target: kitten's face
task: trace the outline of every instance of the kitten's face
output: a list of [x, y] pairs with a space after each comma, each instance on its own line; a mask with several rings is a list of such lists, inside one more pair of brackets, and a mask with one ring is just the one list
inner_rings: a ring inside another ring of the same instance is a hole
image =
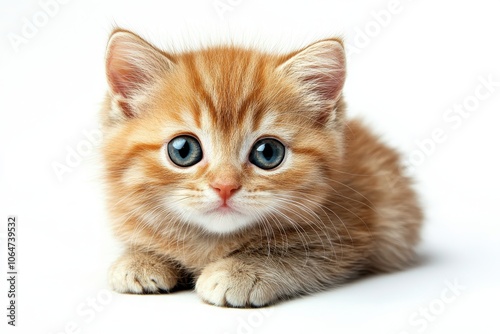
[[328, 180], [340, 159], [341, 111], [336, 110], [344, 77], [344, 63], [341, 45], [335, 40], [319, 42], [298, 53], [286, 56], [275, 56], [229, 47], [216, 48], [173, 56], [161, 53], [133, 34], [119, 31], [113, 35], [108, 46], [107, 68], [110, 85], [110, 105], [104, 116], [107, 134], [105, 149], [108, 180], [112, 187], [112, 197], [115, 202], [128, 203], [129, 217], [158, 228], [196, 226], [214, 233], [229, 233], [262, 223], [281, 224], [294, 215], [311, 216], [312, 209], [321, 205], [329, 188]]

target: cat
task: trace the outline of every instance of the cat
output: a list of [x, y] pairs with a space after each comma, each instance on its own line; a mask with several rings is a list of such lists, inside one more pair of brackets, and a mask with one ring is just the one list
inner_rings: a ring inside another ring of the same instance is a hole
[[166, 53], [131, 32], [117, 28], [109, 38], [106, 54], [106, 75], [109, 87], [102, 110], [104, 175], [110, 216], [115, 234], [125, 246], [125, 252], [109, 269], [109, 283], [116, 292], [141, 294], [169, 292], [187, 279], [203, 301], [213, 305], [233, 307], [259, 307], [333, 287], [367, 273], [399, 270], [413, 263], [422, 221], [422, 211], [411, 181], [402, 171], [399, 154], [384, 144], [358, 120], [347, 120], [342, 93], [346, 72], [346, 62], [342, 40], [334, 38], [321, 40], [289, 54], [276, 54], [230, 45], [215, 46], [188, 52]]

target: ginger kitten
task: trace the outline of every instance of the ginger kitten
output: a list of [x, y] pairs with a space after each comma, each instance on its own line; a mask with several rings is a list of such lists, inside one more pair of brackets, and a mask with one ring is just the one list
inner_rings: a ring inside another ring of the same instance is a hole
[[119, 293], [165, 293], [187, 278], [192, 279], [197, 293], [205, 301], [214, 305], [239, 307], [262, 306], [287, 298], [326, 289], [366, 272], [389, 271], [405, 267], [412, 261], [419, 236], [422, 215], [409, 179], [401, 174], [398, 154], [384, 144], [358, 121], [346, 120], [342, 91], [346, 75], [344, 49], [339, 39], [322, 40], [290, 54], [273, 54], [231, 46], [222, 46], [175, 54], [161, 51], [131, 32], [116, 29], [110, 37], [106, 55], [106, 71], [109, 87], [102, 113], [105, 135], [103, 151], [109, 208], [115, 234], [126, 245], [126, 251], [109, 270], [110, 285]]

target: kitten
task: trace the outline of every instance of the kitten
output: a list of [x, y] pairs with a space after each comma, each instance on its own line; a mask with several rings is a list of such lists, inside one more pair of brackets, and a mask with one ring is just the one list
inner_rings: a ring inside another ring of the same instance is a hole
[[386, 146], [358, 121], [346, 120], [342, 91], [346, 74], [343, 44], [337, 39], [322, 40], [290, 54], [277, 55], [231, 46], [212, 47], [197, 51], [173, 54], [161, 51], [131, 32], [116, 29], [111, 35], [106, 52], [106, 71], [109, 87], [102, 113], [105, 136], [103, 151], [109, 208], [115, 233], [127, 249], [110, 269], [109, 280], [114, 290], [126, 293], [147, 293], [168, 292], [190, 276], [199, 296], [209, 304], [238, 307], [263, 306], [287, 298], [326, 289], [367, 272], [389, 271], [403, 268], [411, 263], [419, 236], [422, 214], [408, 178], [402, 175], [398, 154]]

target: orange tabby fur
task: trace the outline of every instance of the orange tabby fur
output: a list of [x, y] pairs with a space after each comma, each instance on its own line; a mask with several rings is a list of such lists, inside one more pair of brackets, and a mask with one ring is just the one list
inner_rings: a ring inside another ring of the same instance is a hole
[[[398, 154], [379, 140], [358, 121], [345, 119], [345, 106], [340, 93], [346, 72], [341, 41], [334, 39], [319, 42], [292, 54], [277, 55], [231, 46], [214, 47], [192, 52], [169, 54], [154, 48], [129, 31], [117, 30], [112, 34], [107, 55], [108, 80], [111, 86], [102, 111], [105, 138], [103, 150], [109, 209], [115, 234], [128, 249], [110, 270], [110, 283], [116, 291], [137, 293], [169, 291], [186, 275], [191, 275], [202, 299], [216, 305], [241, 306], [261, 306], [296, 295], [325, 289], [367, 271], [388, 271], [402, 268], [411, 263], [419, 236], [422, 215], [409, 179], [402, 175]], [[256, 215], [262, 210], [263, 214], [228, 232], [219, 232], [191, 223], [191, 217], [202, 205], [209, 183], [215, 180], [231, 180], [241, 185], [241, 194]], [[276, 137], [285, 144], [288, 154], [286, 164], [280, 169], [264, 172], [241, 160], [246, 148], [262, 135]], [[175, 135], [188, 133], [198, 135], [207, 158], [186, 170], [177, 170], [167, 164], [164, 144]], [[312, 62], [325, 61], [317, 66], [321, 72], [323, 66], [332, 71], [326, 78], [314, 68], [307, 76], [293, 73], [315, 65], [309, 62], [312, 53]]]

